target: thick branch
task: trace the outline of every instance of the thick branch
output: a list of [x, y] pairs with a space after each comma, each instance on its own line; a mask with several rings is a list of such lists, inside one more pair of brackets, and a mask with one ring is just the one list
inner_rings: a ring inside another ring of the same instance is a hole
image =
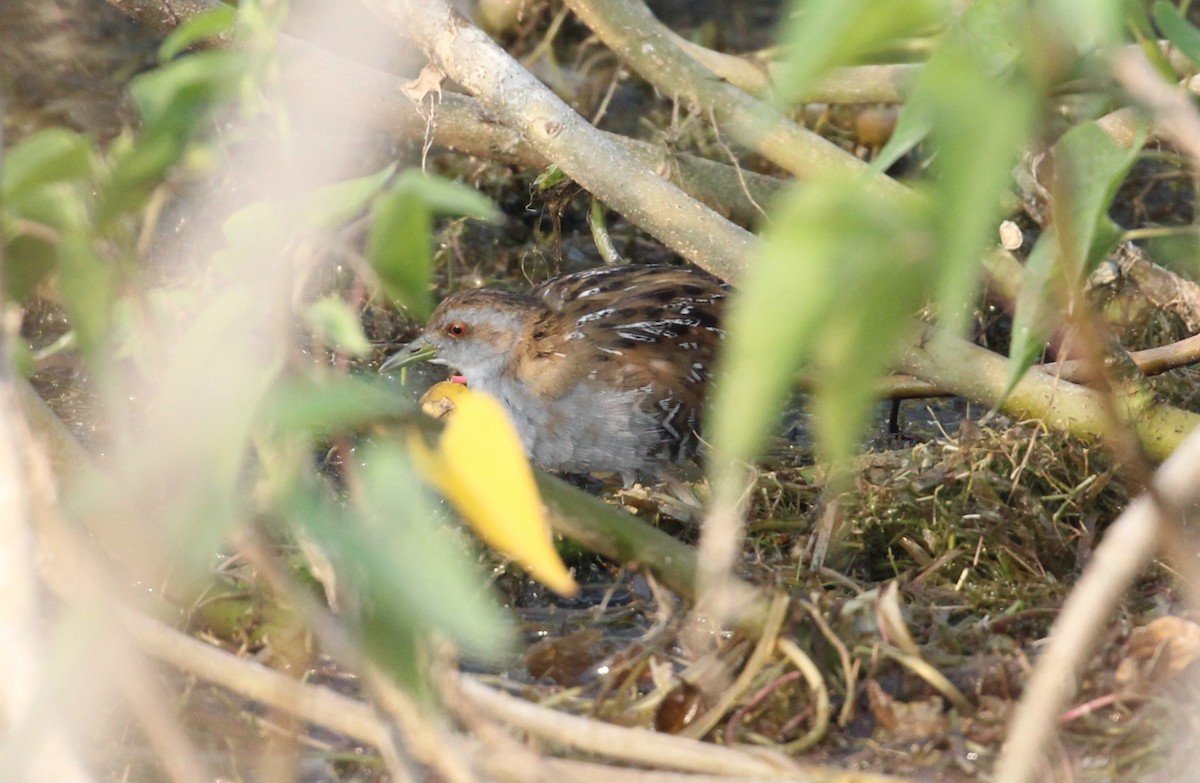
[[[962, 397], [994, 406], [1015, 417], [1040, 419], [1053, 429], [1087, 437], [1098, 437], [1105, 434], [1108, 426], [1100, 393], [1066, 381], [1036, 369], [1030, 370], [1007, 398], [1001, 399], [1007, 384], [1009, 360], [971, 343], [939, 335], [925, 326], [920, 340], [901, 348], [894, 363], [896, 369], [929, 381]], [[1160, 460], [1168, 456], [1200, 422], [1200, 415], [1148, 400], [1131, 418], [1148, 456]]]
[[[718, 123], [743, 145], [758, 152], [771, 161], [802, 178], [821, 177], [864, 177], [867, 172], [867, 165], [830, 142], [785, 117], [746, 92], [725, 81], [685, 53], [676, 43], [677, 37], [656, 19], [640, 0], [620, 3], [602, 2], [595, 0], [566, 0], [568, 6], [624, 61], [664, 94], [687, 100], [714, 114]], [[865, 184], [900, 197], [912, 197], [911, 192], [887, 177], [864, 179]]]
[[[1129, 357], [1144, 376], [1151, 376], [1167, 372], [1173, 369], [1200, 363], [1200, 335], [1195, 335], [1171, 344], [1129, 353]], [[880, 397], [895, 399], [915, 399], [935, 397], [956, 396], [953, 391], [910, 376], [893, 376], [880, 383]], [[1073, 383], [1086, 384], [1091, 382], [1089, 367], [1082, 360], [1068, 360], [1037, 365], [1030, 369]]]

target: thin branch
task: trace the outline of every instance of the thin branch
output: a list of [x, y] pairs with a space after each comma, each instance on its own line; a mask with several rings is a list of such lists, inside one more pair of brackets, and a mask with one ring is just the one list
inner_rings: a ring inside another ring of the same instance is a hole
[[1179, 316], [1190, 331], [1200, 333], [1200, 285], [1154, 263], [1143, 248], [1131, 242], [1123, 242], [1110, 257], [1115, 261], [1124, 277], [1133, 282], [1151, 304]]
[[255, 662], [238, 657], [211, 645], [201, 642], [156, 621], [127, 610], [121, 613], [122, 624], [143, 652], [212, 683], [272, 708], [293, 714], [343, 735], [378, 748], [393, 747], [389, 727], [369, 705], [321, 686], [306, 684]]
[[[463, 701], [458, 709], [467, 708], [543, 739], [596, 755], [654, 767], [719, 775], [755, 777], [784, 781], [831, 781], [844, 774], [817, 767], [797, 764], [784, 756], [764, 749], [748, 750], [724, 747], [701, 741], [613, 725], [586, 718], [568, 715], [498, 692], [463, 674], [458, 679], [459, 698]], [[857, 778], [865, 783], [896, 780], [888, 777], [867, 774]]]
[[[867, 172], [867, 165], [825, 139], [792, 121], [745, 91], [722, 79], [681, 49], [674, 34], [657, 20], [641, 0], [619, 3], [604, 2], [600, 0], [565, 0], [572, 9], [619, 57], [664, 94], [688, 99], [706, 112], [711, 110], [729, 133], [742, 144], [800, 177], [863, 177]], [[864, 179], [865, 185], [899, 197], [912, 198], [911, 191], [887, 177], [877, 176]]]

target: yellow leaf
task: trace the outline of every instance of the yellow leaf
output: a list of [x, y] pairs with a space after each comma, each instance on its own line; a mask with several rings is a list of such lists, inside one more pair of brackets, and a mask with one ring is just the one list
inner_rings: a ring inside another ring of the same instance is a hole
[[422, 396], [419, 401], [422, 412], [438, 420], [445, 419], [455, 408], [457, 400], [470, 392], [465, 384], [448, 381], [443, 381], [433, 385]]
[[454, 414], [450, 416], [435, 451], [431, 451], [416, 431], [410, 434], [410, 449], [414, 464], [420, 474], [451, 502], [476, 533], [488, 544], [524, 567], [533, 577], [563, 596], [578, 593], [578, 586], [552, 546], [549, 526], [528, 460], [516, 431], [500, 403], [486, 394], [454, 392]]

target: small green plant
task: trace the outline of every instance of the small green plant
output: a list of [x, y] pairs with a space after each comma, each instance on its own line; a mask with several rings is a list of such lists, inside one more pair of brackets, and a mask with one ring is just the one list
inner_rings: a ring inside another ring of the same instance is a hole
[[[64, 493], [63, 506], [136, 581], [166, 585], [169, 597], [187, 602], [217, 552], [238, 537], [264, 531], [322, 553], [336, 568], [318, 574], [367, 652], [409, 687], [424, 692], [429, 639], [443, 637], [476, 659], [495, 659], [511, 649], [513, 629], [485, 590], [434, 499], [418, 481], [401, 444], [363, 445], [343, 468], [344, 489], [335, 491], [313, 457], [332, 440], [385, 420], [414, 421], [415, 408], [372, 378], [330, 372], [318, 363], [288, 363], [303, 342], [361, 359], [372, 350], [357, 315], [334, 290], [293, 300], [288, 284], [311, 273], [315, 261], [302, 248], [367, 213], [373, 216], [367, 254], [374, 293], [423, 318], [428, 311], [432, 220], [437, 213], [492, 218], [495, 208], [474, 190], [419, 172], [386, 167], [374, 174], [259, 200], [223, 218], [215, 252], [188, 265], [150, 255], [159, 204], [221, 172], [219, 162], [240, 147], [256, 143], [253, 127], [273, 127], [284, 159], [291, 146], [287, 108], [272, 96], [280, 5], [245, 2], [196, 17], [163, 42], [160, 66], [135, 79], [131, 87], [142, 124], [103, 149], [85, 136], [59, 128], [36, 133], [6, 151], [2, 178], [5, 295], [17, 305], [52, 290], [69, 314], [72, 337], [56, 343], [59, 349], [78, 345], [102, 404], [95, 417], [113, 423], [103, 465], [80, 466]], [[187, 53], [187, 46], [220, 35], [236, 45]], [[218, 117], [234, 134], [212, 132]], [[15, 346], [30, 367], [30, 351], [20, 342]]]

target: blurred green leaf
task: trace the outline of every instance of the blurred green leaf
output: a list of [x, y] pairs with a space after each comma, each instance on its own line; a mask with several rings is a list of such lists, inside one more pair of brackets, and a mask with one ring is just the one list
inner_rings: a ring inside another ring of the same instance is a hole
[[918, 200], [889, 200], [854, 182], [810, 182], [784, 196], [766, 232], [762, 253], [748, 269], [725, 314], [727, 333], [714, 390], [711, 433], [715, 469], [756, 457], [802, 364], [814, 362], [813, 375], [823, 414], [831, 417], [817, 428], [827, 455], [838, 457], [850, 453], [873, 394], [873, 377], [905, 331], [907, 322], [919, 307], [931, 273], [922, 256], [931, 246]]
[[380, 378], [340, 377], [324, 378], [320, 383], [306, 379], [293, 379], [279, 385], [272, 390], [262, 412], [266, 424], [281, 431], [296, 434], [306, 434], [310, 437], [321, 438], [333, 433], [354, 430], [378, 421], [412, 415], [415, 406], [401, 395], [396, 394], [392, 385]]
[[785, 55], [771, 73], [777, 96], [789, 103], [797, 99], [819, 75], [833, 67], [860, 64], [867, 61], [899, 39], [929, 32], [944, 24], [951, 10], [951, 4], [945, 0], [795, 0], [785, 18], [778, 38]]
[[976, 0], [963, 10], [945, 37], [959, 47], [969, 50], [985, 70], [997, 75], [1008, 72], [1019, 65], [1030, 43], [1028, 35], [1033, 22], [1027, 5], [1003, 0]]
[[258, 245], [282, 242], [285, 236], [294, 236], [298, 229], [323, 231], [341, 227], [359, 214], [386, 183], [395, 171], [395, 164], [390, 164], [373, 174], [311, 189], [286, 202], [271, 200], [253, 203], [230, 216], [221, 228], [230, 250], [240, 249], [243, 255]]
[[[40, 132], [20, 142], [7, 152], [3, 177], [4, 229], [8, 239], [4, 267], [7, 296], [20, 302], [32, 294], [37, 285], [57, 266], [61, 271], [63, 299], [79, 331], [81, 343], [89, 350], [94, 349], [108, 325], [106, 296], [111, 294], [112, 275], [109, 266], [97, 256], [91, 245], [89, 184], [94, 168], [91, 144], [86, 138], [69, 131], [55, 129]], [[13, 221], [19, 218], [41, 226], [34, 231], [31, 226], [20, 232]]]
[[1195, 275], [1200, 266], [1200, 227], [1191, 226], [1179, 229], [1178, 233], [1174, 232], [1152, 238], [1145, 242], [1150, 257], [1155, 259], [1155, 262], [1169, 269], [1191, 276]]
[[1153, 5], [1153, 18], [1156, 25], [1169, 42], [1187, 57], [1195, 65], [1200, 65], [1200, 31], [1188, 21], [1174, 4], [1160, 0]]
[[383, 188], [395, 171], [397, 165], [393, 163], [370, 175], [352, 179], [317, 188], [304, 196], [301, 202], [301, 218], [304, 225], [317, 230], [327, 230], [340, 227], [361, 213]]
[[189, 55], [137, 76], [130, 84], [129, 89], [145, 125], [149, 127], [164, 127], [179, 131], [193, 131], [201, 119], [207, 116], [218, 100], [236, 90], [244, 68], [243, 58], [234, 51], [210, 50]]
[[858, 281], [860, 294], [857, 303], [849, 303], [842, 315], [829, 321], [822, 329], [811, 369], [813, 384], [810, 404], [813, 415], [813, 430], [824, 457], [836, 466], [843, 466], [853, 455], [863, 437], [869, 416], [877, 401], [877, 380], [885, 374], [898, 342], [910, 339], [915, 311], [919, 308], [925, 289], [921, 276], [913, 273], [914, 262], [887, 255], [887, 238], [878, 235], [876, 263], [864, 265]]
[[37, 370], [37, 359], [34, 355], [29, 344], [24, 339], [13, 339], [10, 349], [11, 361], [16, 372], [23, 376], [28, 377]]
[[143, 119], [142, 133], [130, 144], [115, 145], [111, 154], [111, 172], [100, 194], [97, 219], [102, 227], [120, 215], [138, 208], [184, 154], [189, 143], [222, 103], [237, 93], [245, 72], [245, 58], [237, 52], [210, 50], [179, 59], [137, 77], [130, 84], [130, 90]]
[[[166, 463], [156, 468], [164, 475], [183, 468], [197, 471], [180, 488], [170, 513], [178, 518], [171, 529], [181, 543], [216, 539], [239, 518], [234, 510], [246, 502], [247, 455], [252, 435], [260, 425], [263, 406], [284, 364], [285, 344], [274, 337], [274, 324], [265, 323], [273, 311], [263, 307], [261, 292], [250, 286], [205, 291], [183, 312], [161, 312], [139, 319], [139, 328], [156, 340], [155, 395], [162, 407], [144, 412], [147, 425], [178, 429], [171, 436], [172, 452], [159, 457]], [[179, 417], [184, 411], [197, 426], [179, 427]], [[169, 349], [163, 350], [163, 340], [169, 340]], [[169, 295], [158, 306], [171, 300]]]
[[58, 244], [59, 289], [81, 349], [93, 358], [103, 345], [108, 335], [111, 322], [111, 310], [116, 291], [116, 275], [112, 265], [98, 255], [94, 249], [90, 234], [79, 230], [70, 230], [63, 233]]
[[[163, 337], [170, 328], [172, 334], [181, 322], [197, 311], [204, 294], [198, 288], [179, 286], [161, 286], [147, 290], [143, 289], [118, 297], [111, 308], [112, 358], [121, 360], [132, 359], [138, 369], [149, 377], [161, 371]], [[146, 327], [153, 322], [153, 328]]]
[[5, 151], [0, 191], [7, 209], [20, 209], [22, 199], [30, 189], [64, 181], [88, 179], [92, 172], [92, 150], [90, 141], [75, 132], [59, 128], [53, 128], [34, 133]]
[[1129, 148], [1120, 147], [1095, 123], [1086, 123], [1073, 127], [1059, 139], [1054, 148], [1054, 173], [1050, 189], [1056, 206], [1054, 225], [1042, 234], [1026, 262], [1014, 315], [1009, 355], [1011, 361], [1006, 394], [1010, 393], [1022, 376], [1042, 354], [1046, 341], [1063, 322], [1062, 303], [1070, 299], [1068, 286], [1077, 287], [1119, 240], [1120, 232], [1108, 215], [1108, 209], [1117, 190], [1137, 156], [1144, 134]]
[[219, 5], [208, 10], [200, 12], [177, 27], [160, 45], [158, 53], [159, 60], [163, 62], [171, 60], [181, 53], [195, 44], [227, 33], [233, 29], [237, 14], [237, 6]]
[[5, 248], [3, 273], [4, 292], [11, 301], [26, 302], [38, 286], [56, 267], [57, 249], [55, 245], [39, 238], [28, 236], [17, 236], [11, 238]]
[[1050, 0], [1033, 6], [1049, 17], [1049, 27], [1058, 35], [1066, 37], [1080, 54], [1084, 54], [1114, 46], [1121, 42], [1126, 16], [1125, 0]]
[[928, 88], [926, 108], [933, 127], [929, 142], [933, 152], [929, 190], [936, 247], [930, 259], [936, 268], [935, 291], [939, 325], [950, 334], [962, 334], [974, 302], [982, 256], [995, 241], [995, 231], [1003, 212], [1003, 201], [1010, 192], [1012, 171], [1033, 133], [1040, 96], [1037, 87], [1014, 69], [996, 75], [990, 57], [979, 57], [977, 51], [948, 41], [930, 62], [921, 78]]
[[1141, 0], [1125, 0], [1125, 16], [1124, 20], [1129, 32], [1147, 58], [1164, 78], [1171, 80], [1176, 78], [1175, 71], [1159, 42], [1161, 36], [1151, 19], [1149, 5]]
[[221, 228], [221, 232], [226, 242], [225, 254], [229, 259], [253, 256], [253, 248], [260, 246], [269, 246], [280, 242], [288, 229], [289, 223], [279, 204], [273, 201], [259, 201], [251, 204], [239, 210], [226, 219]]
[[12, 218], [21, 218], [40, 225], [41, 233], [36, 229], [27, 233], [40, 237], [51, 243], [57, 242], [56, 234], [71, 230], [83, 230], [90, 222], [90, 202], [83, 188], [73, 183], [58, 181], [35, 188], [26, 189], [18, 205], [6, 205], [6, 231], [13, 231]]
[[314, 302], [305, 309], [304, 319], [313, 334], [326, 345], [331, 346], [348, 355], [359, 358], [365, 357], [371, 353], [372, 347], [363, 330], [359, 318], [346, 302], [335, 296], [326, 296]]
[[1024, 30], [1029, 24], [1028, 15], [1020, 7], [1005, 0], [977, 0], [952, 22], [914, 83], [903, 106], [894, 133], [870, 164], [873, 171], [883, 172], [923, 141], [935, 124], [935, 116], [942, 117], [948, 104], [956, 104], [963, 110], [973, 110], [976, 105], [984, 103], [982, 97], [969, 93], [946, 94], [947, 88], [962, 88], [957, 84], [946, 84], [957, 80], [953, 69], [965, 59], [969, 62], [972, 73], [981, 73], [1000, 84], [1007, 83], [1021, 60]]
[[430, 502], [398, 445], [380, 444], [363, 449], [361, 456], [362, 504], [342, 512], [310, 496], [298, 504], [296, 517], [302, 521], [305, 530], [337, 567], [340, 581], [362, 606], [361, 629], [371, 654], [396, 674], [406, 686], [420, 691], [424, 677], [420, 665], [422, 648], [431, 631], [442, 633], [471, 657], [497, 663], [514, 648], [515, 638], [511, 624], [484, 588], [484, 578], [462, 552], [462, 540], [436, 521]]
[[[59, 337], [50, 343], [38, 349], [34, 352], [29, 353], [29, 357], [31, 361], [40, 362], [48, 358], [64, 353], [75, 350], [78, 346], [75, 331], [71, 330], [64, 333]], [[31, 346], [27, 346], [27, 351], [31, 350]]]
[[16, 285], [11, 294], [28, 294], [52, 265], [59, 272], [59, 291], [82, 349], [92, 354], [101, 346], [109, 331], [111, 305], [115, 292], [116, 277], [114, 267], [96, 251], [89, 201], [83, 189], [60, 179], [37, 187], [24, 187], [20, 213], [25, 219], [40, 223], [54, 233], [52, 241], [32, 234], [17, 238], [8, 248], [22, 253], [6, 260], [5, 267], [14, 271]]

